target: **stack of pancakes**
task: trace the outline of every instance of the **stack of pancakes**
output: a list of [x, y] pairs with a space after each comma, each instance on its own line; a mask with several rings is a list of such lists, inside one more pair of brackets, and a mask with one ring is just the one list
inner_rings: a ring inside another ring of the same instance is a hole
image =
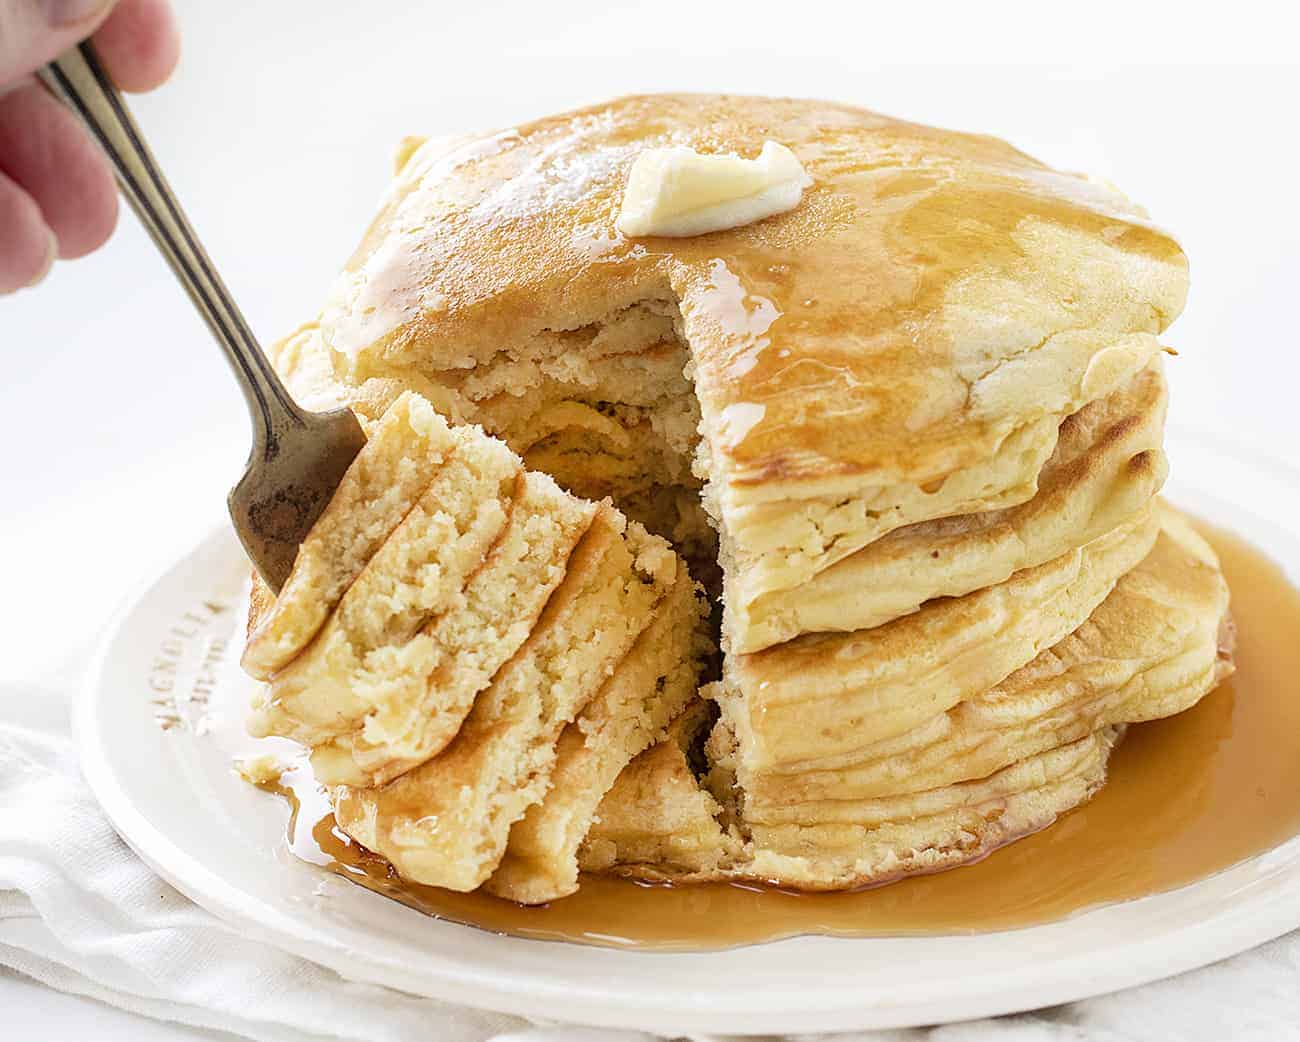
[[[278, 346], [277, 364], [303, 401], [349, 403], [369, 426], [372, 439], [304, 548], [279, 599], [258, 595], [246, 665], [269, 683], [254, 729], [304, 741], [345, 830], [415, 881], [541, 902], [573, 891], [580, 867], [650, 879], [754, 879], [809, 889], [843, 888], [958, 864], [1047, 824], [1097, 790], [1124, 725], [1183, 710], [1230, 670], [1227, 592], [1212, 551], [1157, 494], [1167, 472], [1162, 442], [1167, 393], [1159, 335], [1183, 307], [1187, 266], [1179, 247], [1114, 190], [1052, 170], [994, 139], [933, 130], [846, 107], [805, 101], [676, 95], [630, 98], [477, 139], [406, 147], [389, 196], [317, 320]], [[748, 226], [685, 239], [625, 239], [613, 227], [629, 165], [642, 150], [669, 144], [751, 155], [769, 138], [792, 148], [814, 180], [798, 209]], [[705, 632], [708, 610], [692, 575], [720, 606], [720, 670]]]

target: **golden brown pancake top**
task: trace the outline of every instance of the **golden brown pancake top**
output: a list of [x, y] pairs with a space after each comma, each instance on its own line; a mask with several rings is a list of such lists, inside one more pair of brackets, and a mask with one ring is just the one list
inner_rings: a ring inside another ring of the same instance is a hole
[[[581, 350], [586, 326], [646, 299], [677, 303], [696, 365], [695, 379], [714, 462], [733, 486], [809, 484], [855, 474], [924, 482], [987, 457], [1014, 427], [1054, 408], [1051, 365], [1023, 364], [1057, 337], [1076, 338], [1092, 356], [1129, 334], [1159, 334], [1180, 311], [1186, 292], [1186, 261], [1179, 247], [1118, 193], [1049, 168], [997, 139], [928, 128], [836, 103], [716, 95], [656, 95], [625, 98], [449, 146], [423, 148], [412, 156], [345, 271], [321, 324], [338, 366], [352, 380], [412, 368], [432, 372], [480, 363], [541, 329], [570, 330], [574, 349]], [[746, 226], [686, 239], [625, 239], [614, 228], [628, 168], [641, 149], [673, 144], [752, 157], [769, 138], [791, 147], [814, 181], [796, 210]]]

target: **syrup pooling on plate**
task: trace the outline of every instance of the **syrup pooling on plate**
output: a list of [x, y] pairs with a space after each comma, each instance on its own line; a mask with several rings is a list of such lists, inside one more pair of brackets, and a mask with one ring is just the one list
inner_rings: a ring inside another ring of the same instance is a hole
[[273, 790], [291, 801], [290, 846], [295, 855], [427, 914], [519, 936], [622, 947], [673, 950], [720, 948], [802, 934], [857, 936], [975, 932], [1041, 924], [1094, 907], [1184, 886], [1274, 847], [1300, 831], [1300, 596], [1274, 564], [1231, 533], [1199, 525], [1219, 555], [1231, 589], [1237, 630], [1236, 673], [1194, 708], [1169, 719], [1132, 726], [1110, 763], [1108, 784], [1090, 802], [1066, 814], [1052, 827], [997, 851], [978, 864], [854, 893], [803, 895], [729, 885], [662, 887], [588, 876], [575, 896], [531, 909], [478, 893], [460, 894], [403, 883], [377, 858], [338, 831], [324, 794], [304, 771], [289, 772]]

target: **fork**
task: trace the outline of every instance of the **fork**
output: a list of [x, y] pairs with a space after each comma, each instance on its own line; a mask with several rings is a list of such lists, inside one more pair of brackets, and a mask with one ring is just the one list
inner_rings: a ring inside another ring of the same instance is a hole
[[81, 43], [39, 71], [43, 83], [78, 115], [108, 155], [122, 192], [216, 338], [244, 394], [252, 424], [252, 448], [243, 474], [228, 496], [229, 511], [240, 542], [265, 582], [278, 594], [292, 567], [298, 548], [366, 439], [355, 417], [347, 408], [316, 414], [298, 407], [280, 380], [196, 236], [125, 105], [89, 43]]

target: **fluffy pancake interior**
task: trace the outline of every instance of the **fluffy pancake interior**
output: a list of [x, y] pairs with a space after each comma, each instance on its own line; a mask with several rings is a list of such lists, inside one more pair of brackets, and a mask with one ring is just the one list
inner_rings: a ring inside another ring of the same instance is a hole
[[696, 695], [701, 664], [710, 646], [704, 627], [707, 616], [703, 600], [690, 582], [681, 576], [627, 656], [594, 699], [560, 735], [549, 792], [512, 827], [505, 856], [485, 886], [492, 893], [524, 903], [538, 903], [564, 896], [578, 889], [578, 849], [590, 829], [600, 801], [632, 758], [665, 735], [667, 726]]
[[624, 521], [609, 508], [603, 508], [575, 551], [565, 576], [524, 645], [483, 691], [449, 745], [433, 758], [381, 788], [343, 788], [336, 794], [335, 809], [339, 824], [363, 844], [387, 857], [406, 879], [456, 890], [473, 890], [489, 877], [505, 853], [511, 827], [548, 792], [562, 732], [597, 694], [651, 620], [656, 606], [678, 578], [672, 553], [663, 542], [636, 526], [624, 533]]
[[[689, 354], [677, 331], [681, 321], [675, 305], [669, 300], [647, 300], [599, 318], [577, 329], [543, 330], [522, 343], [511, 343], [489, 362], [470, 369], [413, 370], [409, 367], [371, 367], [348, 398], [360, 411], [377, 419], [403, 387], [437, 387], [438, 406], [454, 418], [479, 424], [502, 439], [534, 470], [548, 474], [570, 492], [593, 501], [610, 497], [626, 516], [669, 540], [691, 565], [693, 574], [718, 594], [717, 537], [701, 502], [702, 478], [692, 471], [701, 413], [688, 374]], [[307, 381], [325, 380], [329, 358], [317, 330], [308, 328], [282, 349], [280, 358]]]

